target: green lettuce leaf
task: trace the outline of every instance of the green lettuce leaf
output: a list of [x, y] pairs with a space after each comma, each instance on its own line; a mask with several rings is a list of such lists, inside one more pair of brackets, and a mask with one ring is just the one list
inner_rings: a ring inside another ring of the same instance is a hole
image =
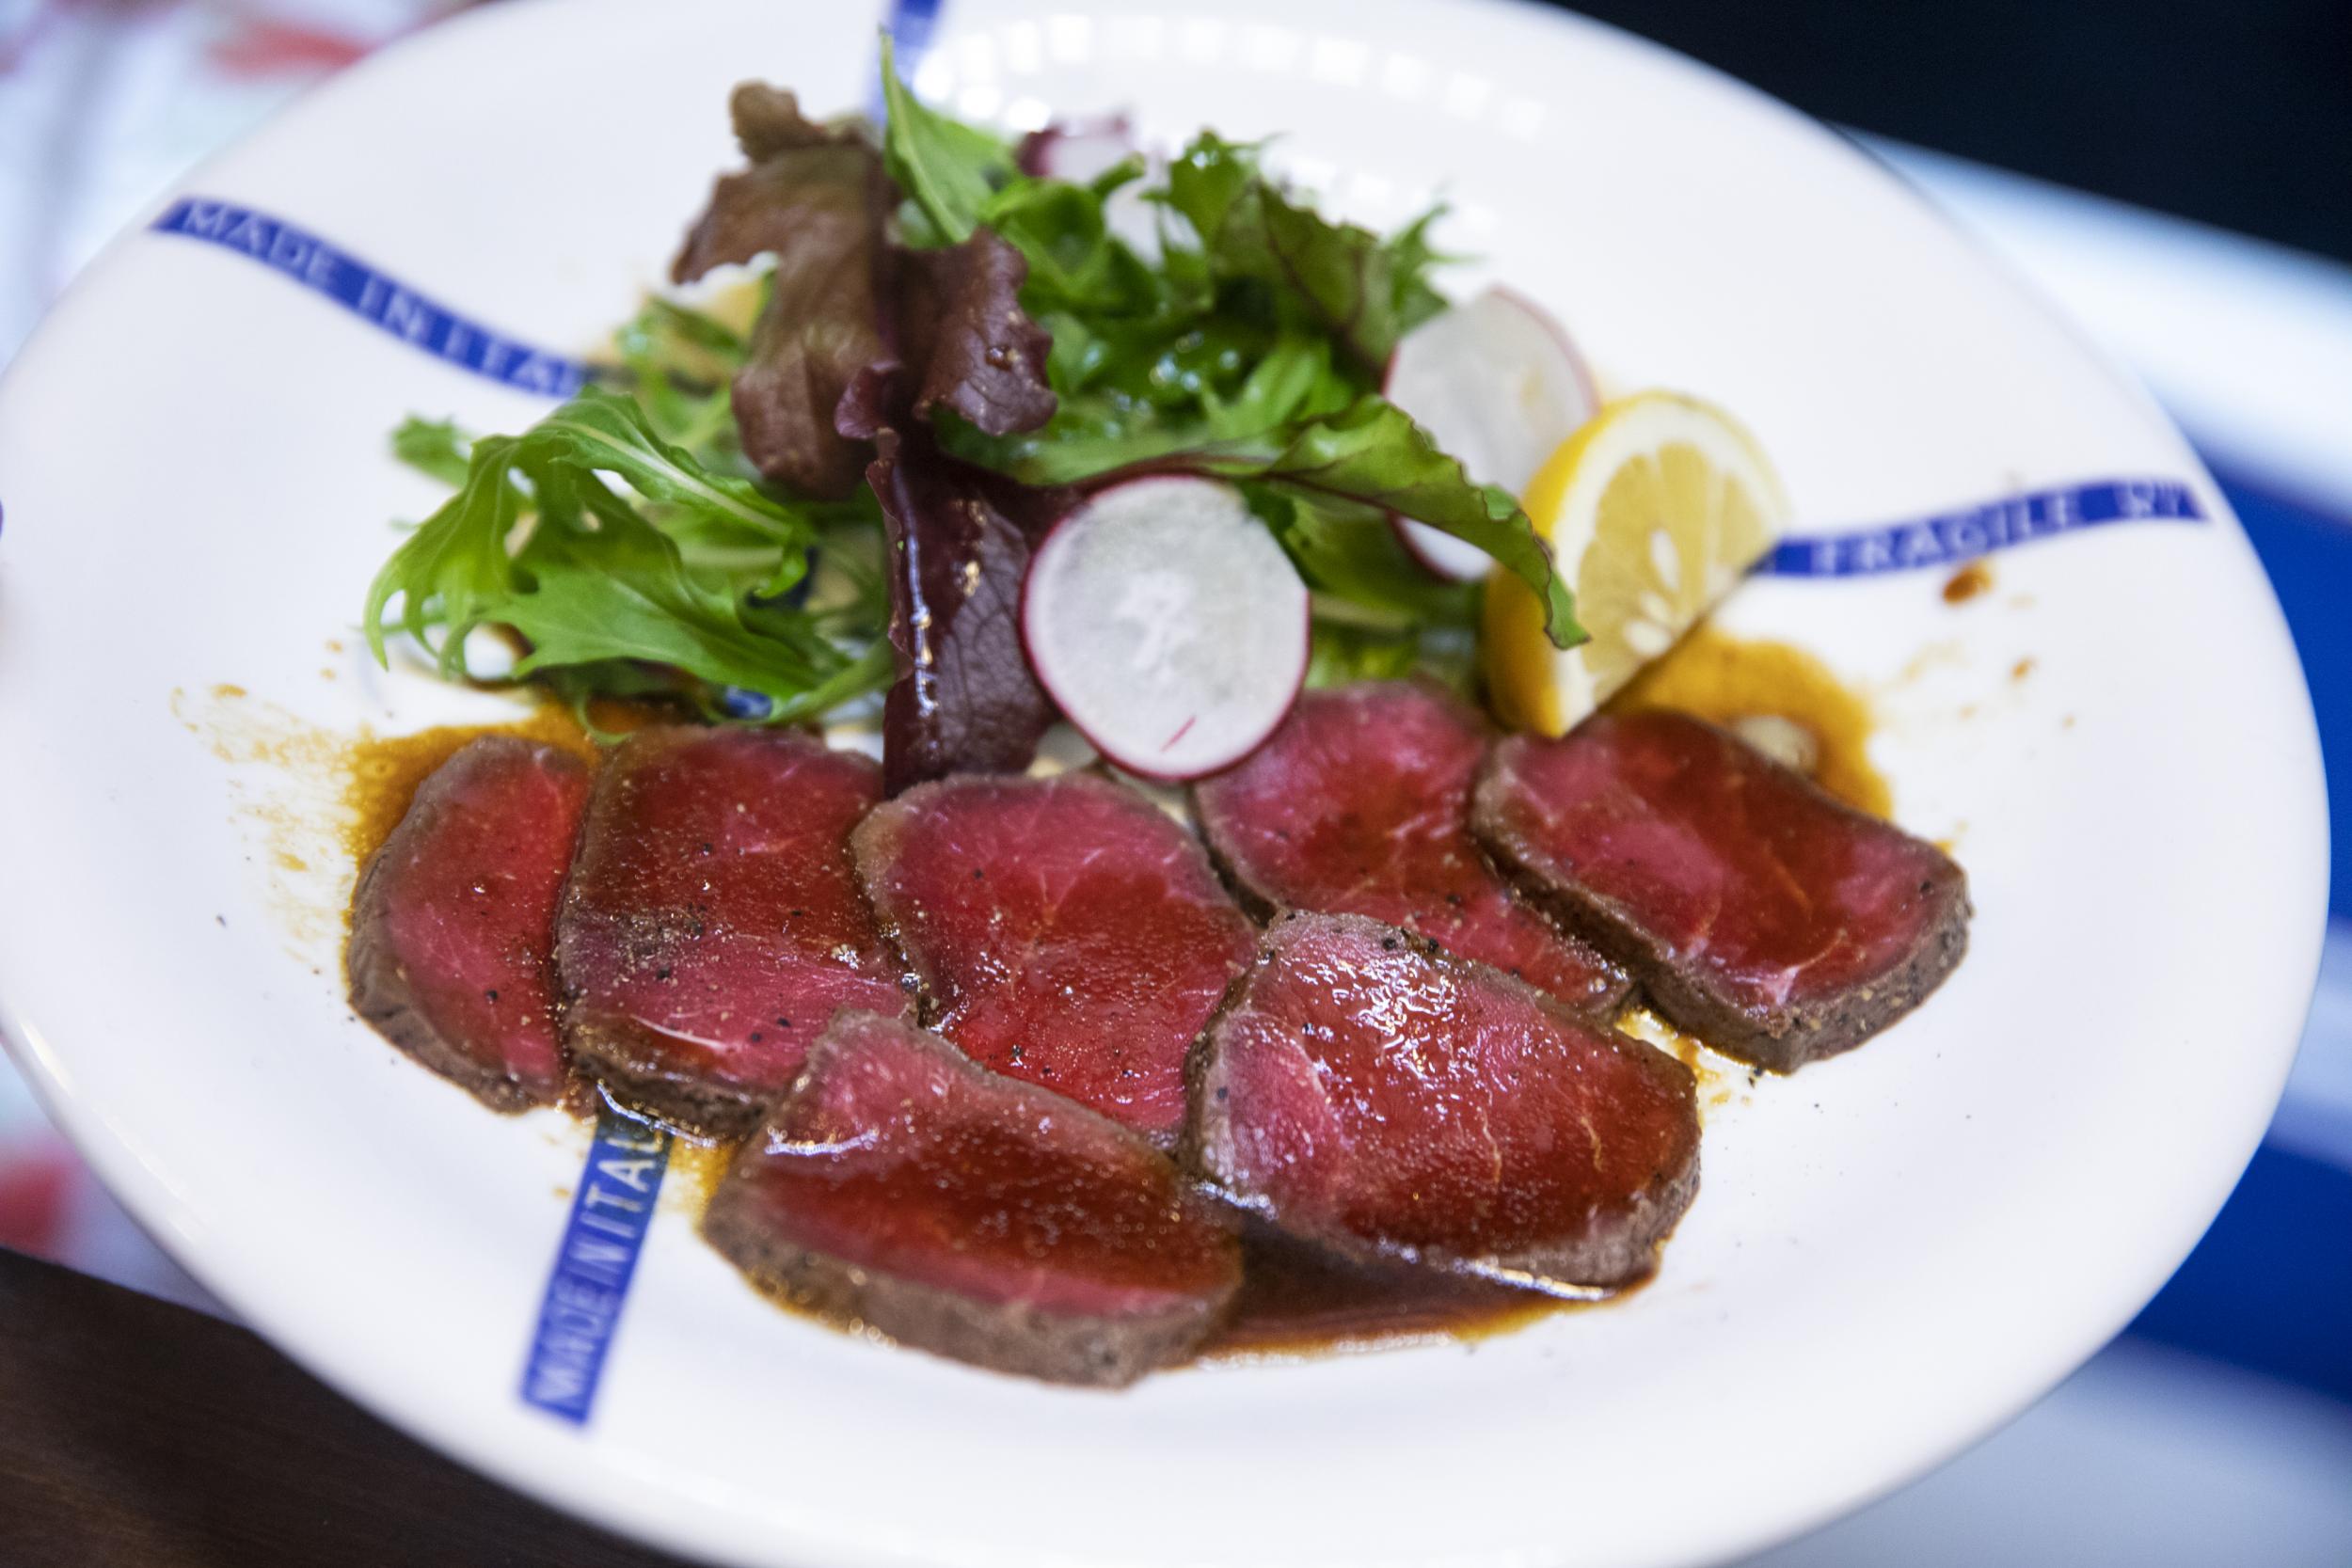
[[1219, 281], [1252, 280], [1320, 325], [1362, 369], [1376, 374], [1403, 335], [1445, 306], [1424, 276], [1436, 258], [1425, 241], [1433, 212], [1390, 241], [1354, 225], [1334, 222], [1287, 198], [1260, 169], [1257, 148], [1202, 132], [1170, 167], [1166, 202], [1187, 220]]
[[631, 398], [590, 387], [541, 421], [525, 438], [528, 457], [538, 462], [553, 461], [581, 470], [612, 471], [647, 501], [679, 508], [774, 541], [805, 548], [813, 540], [805, 516], [744, 477], [708, 472], [688, 452], [660, 439], [641, 406]]
[[[1079, 351], [1092, 356], [1092, 363], [1064, 368], [1059, 378], [1066, 384], [1054, 418], [1037, 432], [1001, 438], [988, 438], [961, 422], [942, 422], [941, 443], [956, 454], [1039, 486], [1082, 483], [1133, 470], [1184, 466], [1184, 453], [1234, 446], [1283, 444], [1293, 424], [1346, 407], [1359, 393], [1353, 382], [1333, 371], [1328, 341], [1299, 330], [1273, 336], [1231, 325], [1217, 331], [1189, 329], [1170, 340], [1152, 332], [1098, 334]], [[1057, 350], [1065, 341], [1057, 323]]]
[[1517, 502], [1499, 486], [1471, 483], [1458, 461], [1438, 449], [1429, 436], [1387, 400], [1368, 393], [1343, 413], [1301, 426], [1279, 451], [1264, 440], [1235, 442], [1183, 455], [1184, 470], [1257, 481], [1271, 488], [1312, 497], [1367, 503], [1424, 523], [1475, 546], [1527, 584], [1544, 604], [1547, 633], [1557, 647], [1572, 647], [1587, 639], [1575, 615], [1573, 593], [1553, 567], [1550, 552]]
[[1254, 483], [1243, 485], [1246, 496], [1285, 550], [1313, 594], [1317, 617], [1401, 635], [1425, 626], [1473, 626], [1481, 600], [1478, 586], [1439, 579], [1420, 566], [1406, 550], [1388, 514], [1375, 506], [1331, 497], [1319, 497]]
[[626, 386], [664, 441], [688, 450], [704, 467], [718, 467], [719, 472], [747, 472], [730, 390], [746, 356], [746, 344], [732, 326], [658, 296], [652, 296], [613, 335], [613, 349], [621, 361], [612, 386]]
[[[433, 654], [446, 677], [464, 674], [463, 636], [485, 620], [487, 610], [510, 594], [513, 567], [506, 543], [520, 520], [526, 499], [512, 480], [517, 439], [500, 436], [474, 441], [469, 471], [457, 493], [404, 541], [372, 583], [362, 622], [378, 664], [388, 663], [386, 610], [395, 594], [404, 599], [398, 627]], [[430, 634], [436, 624], [445, 628], [437, 648]]]
[[732, 405], [731, 384], [745, 363], [748, 346], [740, 335], [710, 316], [654, 295], [613, 336], [620, 364], [619, 383], [627, 386], [662, 439], [692, 452], [703, 466], [729, 473], [744, 468], [742, 448]]
[[1419, 673], [1471, 680], [1479, 589], [1436, 580], [1402, 549], [1391, 517], [1413, 517], [1474, 544], [1534, 589], [1562, 647], [1581, 640], [1571, 596], [1524, 513], [1501, 489], [1476, 484], [1377, 388], [1397, 340], [1446, 306], [1431, 284], [1433, 212], [1389, 237], [1325, 218], [1265, 173], [1259, 148], [1202, 133], [1143, 195], [1161, 212], [1159, 254], [1142, 255], [1105, 222], [1105, 197], [1147, 176], [1137, 156], [1085, 185], [1024, 174], [1006, 141], [922, 104], [898, 77], [884, 40], [884, 130], [807, 120], [789, 93], [747, 83], [732, 104], [747, 167], [720, 181], [678, 259], [681, 277], [720, 262], [778, 257], [752, 341], [700, 312], [654, 299], [615, 337], [619, 361], [592, 388], [520, 436], [475, 438], [446, 422], [412, 420], [394, 436], [399, 459], [456, 487], [446, 504], [405, 538], [371, 588], [365, 626], [379, 660], [391, 635], [413, 637], [452, 678], [469, 678], [467, 634], [496, 626], [520, 641], [511, 673], [571, 696], [657, 693], [685, 697], [712, 718], [806, 718], [890, 687], [893, 556], [866, 465], [879, 432], [1002, 477], [932, 465], [1001, 494], [1013, 515], [1046, 490], [1152, 472], [1192, 472], [1239, 483], [1311, 591], [1315, 681]]
[[[1376, 577], [1386, 582], [1414, 570], [1385, 528], [1386, 512], [1426, 523], [1476, 546], [1532, 587], [1547, 608], [1547, 630], [1557, 646], [1571, 647], [1586, 639], [1575, 617], [1573, 595], [1526, 515], [1503, 489], [1470, 483], [1461, 466], [1399, 409], [1375, 394], [1364, 393], [1335, 413], [1316, 405], [1335, 386], [1317, 371], [1313, 354], [1295, 341], [1260, 358], [1242, 395], [1186, 422], [1107, 420], [1093, 431], [1073, 430], [1061, 414], [1036, 437], [993, 444], [955, 431], [950, 449], [1034, 484], [1091, 483], [1145, 472], [1183, 472], [1254, 482], [1262, 491], [1310, 502], [1314, 532], [1311, 552], [1327, 575], [1347, 570], [1359, 587]], [[1284, 538], [1295, 560], [1302, 554], [1295, 533]]]
[[845, 522], [780, 501], [743, 477], [708, 472], [691, 454], [663, 441], [635, 401], [592, 386], [522, 436], [475, 441], [463, 483], [450, 500], [404, 542], [372, 584], [362, 623], [379, 662], [394, 631], [412, 637], [451, 678], [470, 679], [466, 638], [481, 626], [503, 626], [524, 640], [512, 677], [547, 677], [566, 691], [643, 689], [642, 665], [677, 673], [709, 717], [735, 716], [724, 701], [730, 689], [766, 698], [764, 721], [777, 723], [815, 715], [886, 685], [892, 673], [878, 625], [846, 626], [838, 609], [821, 612], [782, 598], [802, 583], [821, 531]]
[[1056, 312], [1082, 317], [1138, 317], [1158, 310], [1165, 295], [1158, 277], [1128, 245], [1109, 232], [1104, 215], [1104, 197], [1116, 183], [1109, 179], [1088, 185], [1025, 176], [991, 195], [977, 213], [977, 223], [993, 230], [1021, 251], [1029, 266], [1022, 302], [1030, 313]]
[[896, 71], [893, 41], [886, 32], [882, 39], [881, 75], [887, 119], [882, 143], [886, 170], [924, 221], [907, 235], [909, 243], [924, 246], [961, 243], [977, 226], [995, 188], [1018, 173], [1011, 149], [1000, 139], [930, 108], [916, 98]]
[[1466, 700], [1474, 699], [1476, 679], [1475, 637], [1467, 627], [1435, 626], [1398, 632], [1362, 626], [1345, 621], [1316, 618], [1312, 627], [1307, 685], [1324, 689], [1363, 680], [1402, 678], [1415, 675], [1438, 680]]
[[749, 346], [738, 331], [709, 315], [654, 294], [646, 298], [636, 316], [617, 330], [613, 340], [624, 363], [638, 376], [709, 387], [725, 383], [743, 366]]
[[735, 579], [687, 566], [674, 542], [625, 506], [601, 509], [593, 532], [566, 521], [541, 528], [520, 561], [515, 591], [499, 605], [495, 620], [524, 637], [529, 648], [514, 666], [514, 675], [525, 679], [546, 669], [619, 659], [660, 664], [687, 672], [709, 685], [759, 692], [770, 700], [769, 721], [787, 721], [826, 711], [847, 698], [878, 689], [890, 673], [886, 647], [876, 664], [850, 658], [810, 626], [805, 616], [763, 607]]
[[428, 420], [412, 414], [394, 432], [390, 442], [395, 458], [423, 474], [453, 487], [464, 483], [469, 471], [472, 439], [452, 420]]
[[1019, 249], [1030, 265], [1020, 304], [1052, 337], [1045, 375], [1057, 401], [1052, 418], [1034, 432], [988, 436], [949, 412], [930, 416], [944, 450], [1036, 486], [1089, 484], [1152, 470], [1193, 472], [1243, 480], [1308, 503], [1288, 526], [1269, 519], [1294, 558], [1331, 599], [1397, 625], [1451, 608], [1454, 597], [1405, 556], [1385, 524], [1391, 511], [1474, 543], [1539, 594], [1551, 638], [1564, 647], [1582, 640], [1568, 589], [1524, 514], [1502, 490], [1476, 484], [1407, 418], [1376, 395], [1377, 377], [1400, 337], [1446, 307], [1427, 277], [1441, 260], [1429, 241], [1435, 210], [1390, 238], [1327, 219], [1286, 195], [1263, 170], [1259, 147], [1200, 133], [1169, 167], [1159, 199], [1186, 231], [1152, 269], [1106, 231], [1101, 198], [1133, 175], [1125, 166], [1089, 187], [1021, 175], [993, 138], [952, 136], [954, 122], [916, 103], [885, 66], [893, 125], [885, 142], [893, 174], [946, 236], [988, 226]]

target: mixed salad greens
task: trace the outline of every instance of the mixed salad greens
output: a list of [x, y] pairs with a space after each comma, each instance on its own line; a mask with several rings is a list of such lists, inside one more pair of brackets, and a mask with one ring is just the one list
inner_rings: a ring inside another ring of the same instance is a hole
[[[1053, 712], [1019, 661], [1020, 576], [1041, 531], [1083, 492], [1144, 474], [1204, 476], [1235, 484], [1310, 590], [1312, 681], [1427, 672], [1468, 679], [1479, 588], [1432, 575], [1402, 546], [1393, 519], [1416, 519], [1476, 546], [1533, 589], [1555, 646], [1581, 640], [1571, 594], [1521, 506], [1501, 487], [1480, 483], [1378, 389], [1399, 339], [1446, 308], [1432, 283], [1431, 213], [1389, 237], [1323, 217], [1268, 173], [1261, 148], [1202, 132], [1155, 173], [1136, 155], [1081, 183], [1025, 168], [1021, 149], [919, 103], [893, 71], [884, 44], [885, 126], [806, 120], [789, 93], [746, 84], [731, 105], [747, 168], [721, 179], [673, 268], [677, 282], [771, 257], [755, 325], [740, 333], [712, 314], [658, 297], [618, 333], [612, 363], [596, 383], [519, 436], [475, 436], [413, 418], [394, 435], [394, 451], [455, 492], [396, 549], [369, 592], [364, 627], [380, 660], [392, 635], [411, 637], [449, 677], [534, 679], [568, 698], [668, 696], [718, 721], [774, 723], [818, 720], [884, 690], [887, 766], [903, 780], [968, 766], [1018, 765]], [[1148, 215], [1149, 235], [1105, 218], [1114, 200]], [[512, 659], [485, 648], [485, 629], [501, 631]]]

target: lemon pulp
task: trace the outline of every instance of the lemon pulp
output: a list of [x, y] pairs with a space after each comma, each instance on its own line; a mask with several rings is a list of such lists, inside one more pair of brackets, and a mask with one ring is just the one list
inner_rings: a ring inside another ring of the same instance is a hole
[[1523, 505], [1576, 594], [1578, 616], [1591, 639], [1575, 649], [1556, 650], [1544, 636], [1540, 603], [1517, 578], [1497, 573], [1486, 589], [1484, 638], [1490, 691], [1502, 718], [1518, 727], [1562, 734], [1673, 645], [1784, 532], [1788, 508], [1779, 482], [1752, 436], [1724, 412], [1700, 400], [1665, 392], [1645, 392], [1610, 404], [1556, 451], [1531, 482]]

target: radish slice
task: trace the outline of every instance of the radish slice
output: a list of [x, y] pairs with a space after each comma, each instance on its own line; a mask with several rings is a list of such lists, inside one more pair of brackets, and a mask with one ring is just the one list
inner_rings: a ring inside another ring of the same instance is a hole
[[1123, 113], [1094, 118], [1055, 121], [1023, 138], [1016, 153], [1017, 162], [1023, 173], [1086, 185], [1136, 150], [1130, 124]]
[[1073, 725], [1108, 759], [1134, 773], [1162, 781], [1191, 779], [1231, 766], [1259, 746], [1286, 716], [1302, 684], [1309, 658], [1309, 594], [1284, 553], [1233, 486], [1197, 477], [1154, 476], [1105, 487], [1058, 521], [1032, 558], [1021, 609], [1026, 650], [1037, 677]]
[[[1591, 375], [1565, 332], [1546, 311], [1518, 294], [1496, 286], [1422, 325], [1401, 341], [1390, 360], [1383, 393], [1433, 436], [1440, 449], [1461, 461], [1470, 479], [1519, 496], [1548, 456], [1597, 411], [1599, 400]], [[1433, 573], [1457, 581], [1483, 578], [1493, 563], [1484, 551], [1425, 524], [1398, 517], [1399, 531], [1408, 550]]]
[[[1017, 150], [1017, 164], [1025, 174], [1088, 185], [1139, 150], [1126, 116], [1119, 114], [1098, 118], [1057, 121], [1025, 137]], [[1165, 182], [1165, 161], [1147, 153], [1144, 178], [1120, 186], [1104, 200], [1104, 227], [1148, 262], [1160, 259], [1159, 208], [1142, 198], [1143, 189]]]

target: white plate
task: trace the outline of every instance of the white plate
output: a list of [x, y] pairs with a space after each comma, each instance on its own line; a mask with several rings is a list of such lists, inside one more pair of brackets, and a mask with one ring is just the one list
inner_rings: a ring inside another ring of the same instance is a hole
[[[591, 1425], [569, 1427], [517, 1401], [518, 1371], [583, 1139], [558, 1117], [502, 1121], [402, 1059], [344, 1011], [331, 913], [349, 872], [316, 850], [328, 805], [314, 733], [494, 716], [497, 704], [362, 668], [349, 628], [394, 515], [418, 515], [433, 492], [386, 457], [384, 431], [409, 409], [508, 429], [545, 402], [445, 365], [244, 256], [180, 235], [126, 236], [62, 303], [0, 389], [0, 996], [8, 1042], [106, 1181], [190, 1268], [261, 1331], [343, 1390], [457, 1456], [548, 1500], [681, 1550], [735, 1561], [811, 1564], [1645, 1564], [1716, 1559], [1816, 1523], [1932, 1464], [2026, 1403], [2122, 1324], [2193, 1243], [2252, 1148], [2282, 1080], [2317, 959], [2327, 853], [2314, 731], [2288, 639], [2250, 551], [2191, 453], [2146, 401], [1887, 176], [1824, 130], [1653, 47], [1535, 9], [1400, 0], [1053, 12], [989, 0], [951, 8], [922, 84], [978, 118], [1130, 103], [1152, 135], [1280, 130], [1286, 166], [1356, 216], [1391, 223], [1443, 188], [1457, 209], [1447, 241], [1557, 310], [1616, 381], [1685, 387], [1738, 409], [1778, 458], [1808, 530], [1910, 517], [2027, 489], [2120, 478], [2178, 481], [2210, 519], [2106, 528], [1999, 554], [1994, 592], [1952, 609], [1934, 572], [1755, 583], [1727, 616], [1736, 631], [1795, 637], [1877, 694], [1900, 820], [1957, 843], [1979, 906], [1972, 956], [1924, 1010], [1864, 1051], [1747, 1090], [1709, 1116], [1703, 1190], [1653, 1285], [1629, 1301], [1480, 1343], [1168, 1374], [1116, 1397], [1033, 1386], [831, 1333], [765, 1307], [670, 1210], [656, 1222]], [[478, 11], [354, 69], [189, 187], [280, 215], [523, 341], [584, 351], [652, 284], [728, 148], [723, 94], [739, 72], [766, 72], [830, 111], [866, 97], [874, 20], [858, 8], [575, 0]]]

